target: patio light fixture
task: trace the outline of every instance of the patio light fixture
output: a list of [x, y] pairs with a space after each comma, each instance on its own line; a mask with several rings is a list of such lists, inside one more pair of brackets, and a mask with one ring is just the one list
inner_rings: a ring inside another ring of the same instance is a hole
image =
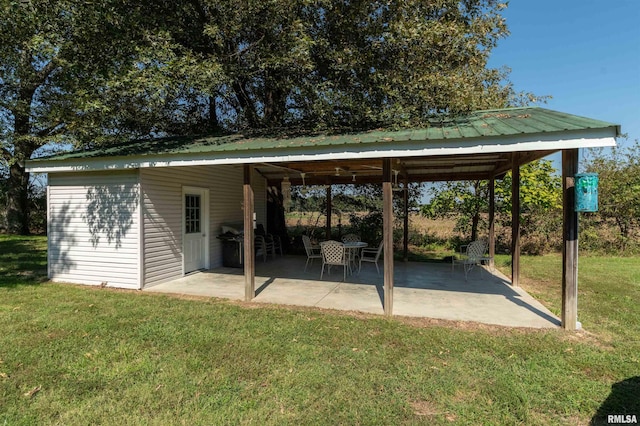
[[393, 169], [394, 177], [394, 183], [392, 187], [392, 190], [395, 191], [400, 191], [401, 189], [398, 184], [398, 178], [399, 170], [397, 170]]

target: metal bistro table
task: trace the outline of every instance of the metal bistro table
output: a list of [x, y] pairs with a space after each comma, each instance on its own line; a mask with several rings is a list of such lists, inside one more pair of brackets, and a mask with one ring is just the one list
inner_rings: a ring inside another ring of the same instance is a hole
[[368, 243], [364, 242], [344, 242], [345, 251], [349, 258], [349, 268], [352, 274], [353, 273], [351, 267], [356, 265], [356, 257], [360, 257], [360, 250], [368, 246]]

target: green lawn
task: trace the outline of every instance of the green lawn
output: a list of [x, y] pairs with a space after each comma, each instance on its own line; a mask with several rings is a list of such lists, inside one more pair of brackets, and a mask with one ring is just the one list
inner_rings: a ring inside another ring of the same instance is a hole
[[[538, 331], [424, 321], [388, 320], [380, 317], [240, 304], [210, 299], [190, 299], [79, 286], [44, 283], [46, 239], [40, 238], [15, 238], [0, 236], [0, 425], [73, 424], [350, 424], [587, 424], [597, 414], [640, 414], [640, 263], [637, 258], [580, 258], [579, 316], [586, 331], [573, 333], [556, 330]], [[558, 313], [560, 256], [523, 257], [523, 284]]]

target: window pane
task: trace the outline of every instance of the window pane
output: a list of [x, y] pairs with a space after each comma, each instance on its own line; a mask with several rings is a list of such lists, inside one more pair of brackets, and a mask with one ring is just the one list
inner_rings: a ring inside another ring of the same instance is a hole
[[200, 205], [200, 195], [185, 195], [185, 233], [195, 233], [200, 232], [200, 218], [201, 214]]

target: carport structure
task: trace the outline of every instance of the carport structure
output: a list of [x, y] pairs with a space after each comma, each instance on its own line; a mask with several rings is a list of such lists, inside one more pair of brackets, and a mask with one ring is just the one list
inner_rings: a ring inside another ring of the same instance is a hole
[[[573, 207], [575, 203], [574, 176], [578, 170], [578, 149], [613, 146], [621, 128], [615, 124], [536, 107], [478, 111], [464, 115], [435, 117], [425, 128], [355, 132], [338, 131], [320, 134], [296, 133], [289, 130], [250, 135], [237, 134], [201, 137], [175, 137], [140, 141], [89, 151], [78, 151], [27, 162], [29, 172], [58, 173], [53, 186], [51, 176], [49, 193], [56, 193], [56, 205], [50, 205], [49, 229], [58, 232], [49, 247], [50, 277], [66, 280], [69, 269], [81, 283], [95, 278], [97, 272], [114, 280], [126, 272], [126, 288], [144, 288], [147, 271], [174, 279], [186, 273], [184, 240], [178, 235], [185, 230], [185, 211], [180, 219], [180, 198], [209, 200], [209, 191], [219, 193], [219, 203], [234, 207], [242, 199], [244, 230], [244, 300], [256, 298], [254, 242], [254, 191], [259, 191], [257, 199], [263, 202], [265, 187], [281, 187], [283, 183], [327, 185], [329, 198], [331, 184], [359, 183], [381, 184], [383, 192], [383, 230], [384, 260], [383, 305], [385, 315], [393, 315], [394, 276], [392, 191], [397, 183], [464, 180], [488, 180], [490, 184], [490, 251], [494, 249], [493, 226], [493, 183], [511, 170], [513, 176], [512, 245], [512, 286], [519, 285], [519, 166], [557, 152], [562, 152], [564, 222], [563, 228], [562, 327], [575, 330], [577, 323], [577, 265], [578, 217]], [[85, 241], [86, 227], [98, 238], [106, 223], [107, 239]], [[131, 268], [113, 271], [117, 256], [128, 261]], [[97, 201], [105, 217], [91, 215]], [[126, 239], [126, 251], [118, 246], [121, 236]], [[75, 240], [83, 242], [83, 252], [79, 253]], [[205, 268], [211, 258], [205, 249]], [[201, 232], [208, 235], [208, 223]], [[118, 236], [112, 244], [112, 231]], [[239, 177], [243, 180], [240, 195]], [[146, 266], [153, 260], [153, 268]]]
[[[573, 207], [575, 203], [574, 176], [578, 171], [578, 149], [615, 146], [615, 139], [620, 133], [619, 125], [536, 107], [478, 111], [467, 115], [433, 120], [428, 128], [296, 137], [259, 138], [235, 142], [226, 147], [237, 153], [244, 151], [244, 177], [245, 229], [252, 229], [250, 170], [255, 169], [273, 186], [278, 186], [284, 179], [294, 185], [327, 185], [327, 198], [330, 206], [331, 184], [368, 183], [381, 183], [383, 191], [384, 292], [384, 314], [393, 315], [394, 272], [393, 267], [393, 228], [392, 192], [399, 179], [403, 183], [466, 180], [488, 180], [490, 184], [489, 239], [491, 257], [494, 253], [494, 182], [511, 170], [513, 178], [512, 195], [512, 286], [518, 286], [520, 265], [519, 186], [520, 166], [557, 152], [562, 151], [563, 199], [563, 233], [562, 328], [573, 330], [577, 327], [577, 304], [578, 216]], [[253, 254], [253, 235], [245, 232], [245, 300], [255, 297], [255, 271]]]

